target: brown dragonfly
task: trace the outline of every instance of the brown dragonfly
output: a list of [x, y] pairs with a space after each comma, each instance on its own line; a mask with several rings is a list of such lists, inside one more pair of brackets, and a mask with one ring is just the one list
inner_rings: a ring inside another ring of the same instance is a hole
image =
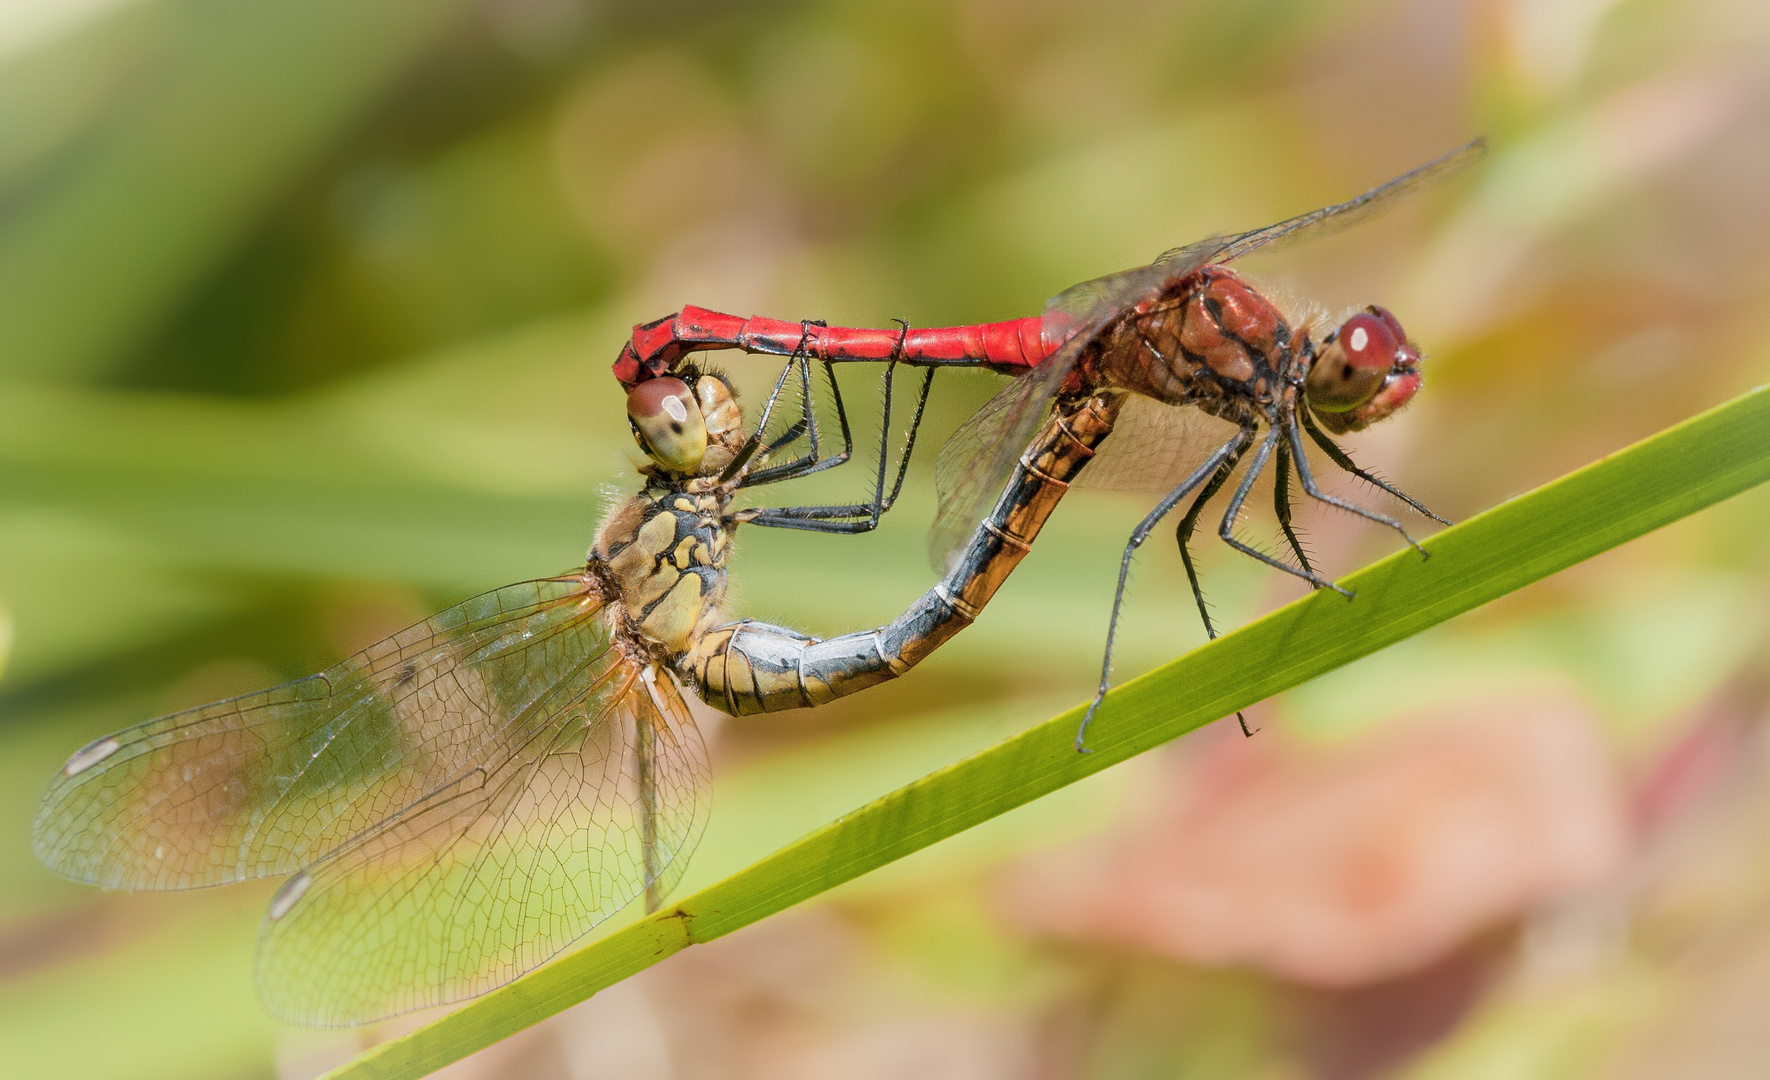
[[[1109, 683], [1112, 647], [1133, 555], [1164, 518], [1191, 496], [1176, 536], [1197, 607], [1209, 636], [1216, 636], [1188, 545], [1204, 506], [1225, 487], [1244, 458], [1248, 464], [1219, 521], [1218, 536], [1232, 548], [1321, 588], [1352, 594], [1315, 572], [1291, 525], [1291, 471], [1307, 496], [1391, 528], [1424, 556], [1425, 552], [1397, 519], [1321, 491], [1304, 452], [1307, 437], [1337, 466], [1428, 517], [1448, 524], [1418, 501], [1358, 465], [1329, 436], [1365, 428], [1401, 410], [1421, 387], [1421, 355], [1393, 314], [1374, 304], [1331, 327], [1295, 322], [1226, 263], [1268, 245], [1345, 227], [1483, 156], [1486, 144], [1478, 139], [1349, 200], [1251, 231], [1212, 238], [1164, 253], [1151, 264], [1072, 286], [1051, 300], [1043, 314], [1004, 322], [919, 329], [870, 329], [727, 315], [694, 307], [637, 327], [613, 367], [617, 378], [629, 388], [670, 371], [692, 351], [728, 348], [836, 362], [880, 361], [929, 367], [982, 367], [1019, 377], [959, 428], [942, 449], [936, 471], [940, 500], [930, 551], [940, 566], [971, 532], [1013, 467], [1020, 447], [1056, 405], [1114, 387], [1163, 406], [1190, 406], [1234, 424], [1237, 432], [1175, 483], [1128, 538], [1121, 561], [1098, 690], [1076, 737], [1077, 750]], [[1274, 464], [1274, 508], [1294, 564], [1239, 540], [1233, 527], [1257, 479]], [[1147, 474], [1167, 475], [1160, 449], [1177, 441], [1131, 430], [1115, 441], [1134, 444], [1124, 459]]]
[[[1073, 477], [1112, 428], [1123, 395], [1113, 390], [1062, 404], [1030, 439], [1002, 495], [944, 579], [890, 625], [826, 640], [726, 614], [726, 565], [734, 530], [776, 511], [732, 508], [739, 492], [796, 472], [768, 464], [767, 442], [745, 435], [731, 386], [718, 375], [651, 379], [628, 395], [629, 418], [647, 458], [641, 491], [608, 514], [581, 569], [476, 595], [320, 673], [282, 686], [160, 717], [90, 743], [67, 759], [42, 802], [32, 830], [36, 855], [58, 874], [110, 889], [186, 889], [289, 874], [265, 915], [257, 957], [257, 983], [268, 1011], [286, 1021], [319, 1027], [358, 1023], [484, 993], [537, 966], [640, 897], [653, 909], [680, 877], [709, 816], [709, 772], [704, 745], [676, 680], [724, 712], [746, 714], [817, 705], [900, 675], [974, 619], [1026, 551]], [[784, 370], [756, 429], [762, 430], [789, 372]]]

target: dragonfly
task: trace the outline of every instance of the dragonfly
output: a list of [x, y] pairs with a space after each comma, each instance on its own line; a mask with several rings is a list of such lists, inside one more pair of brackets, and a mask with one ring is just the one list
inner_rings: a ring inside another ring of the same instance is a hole
[[[1111, 658], [1133, 555], [1162, 521], [1191, 496], [1175, 534], [1195, 602], [1209, 638], [1217, 635], [1189, 549], [1203, 509], [1247, 462], [1218, 523], [1218, 537], [1235, 550], [1318, 587], [1353, 594], [1315, 571], [1293, 528], [1290, 487], [1292, 470], [1306, 496], [1392, 529], [1424, 557], [1428, 553], [1396, 518], [1322, 491], [1306, 456], [1306, 437], [1338, 468], [1372, 485], [1434, 522], [1449, 523], [1412, 497], [1357, 464], [1331, 437], [1363, 429], [1400, 411], [1422, 387], [1422, 355], [1391, 311], [1373, 304], [1332, 326], [1294, 320], [1228, 264], [1262, 247], [1344, 228], [1484, 156], [1485, 141], [1477, 139], [1348, 200], [1246, 232], [1213, 237], [1163, 253], [1153, 263], [1071, 286], [1052, 299], [1041, 315], [985, 324], [896, 330], [828, 326], [819, 322], [739, 317], [692, 306], [635, 328], [613, 365], [616, 378], [630, 388], [669, 371], [699, 350], [734, 349], [763, 354], [809, 354], [824, 362], [880, 361], [928, 367], [980, 367], [1018, 377], [948, 438], [935, 465], [939, 504], [929, 551], [940, 567], [968, 536], [1015, 463], [1018, 449], [1056, 404], [1115, 387], [1158, 406], [1158, 423], [1184, 405], [1229, 422], [1237, 430], [1167, 491], [1130, 535], [1123, 551], [1097, 690], [1076, 735], [1076, 750], [1086, 752], [1085, 733], [1110, 685]], [[1243, 542], [1233, 530], [1256, 481], [1270, 464], [1274, 470], [1274, 509], [1293, 563]], [[1132, 430], [1117, 438], [1134, 444], [1126, 461], [1147, 474], [1167, 475], [1161, 449], [1184, 442], [1157, 432]]]
[[[255, 975], [267, 1011], [288, 1022], [318, 1027], [357, 1024], [482, 994], [530, 971], [639, 898], [653, 911], [679, 879], [704, 830], [711, 802], [708, 755], [680, 686], [729, 714], [761, 713], [820, 704], [902, 675], [977, 616], [1029, 547], [1072, 479], [1113, 427], [1123, 395], [1111, 390], [1060, 405], [1030, 440], [1002, 494], [948, 574], [891, 624], [826, 640], [726, 613], [726, 562], [739, 525], [771, 520], [773, 510], [733, 507], [740, 491], [782, 478], [758, 434], [746, 435], [730, 382], [713, 372], [648, 380], [628, 395], [628, 417], [645, 456], [641, 490], [607, 514], [580, 569], [479, 594], [395, 634], [325, 671], [291, 683], [160, 717], [94, 741], [73, 753], [55, 776], [33, 824], [34, 851], [56, 873], [112, 890], [183, 889], [287, 875], [262, 920]], [[793, 365], [789, 364], [762, 414], [761, 431]]]

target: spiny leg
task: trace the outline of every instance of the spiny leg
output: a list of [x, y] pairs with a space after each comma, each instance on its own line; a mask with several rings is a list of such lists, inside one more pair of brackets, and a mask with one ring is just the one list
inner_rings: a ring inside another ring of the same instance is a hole
[[1274, 486], [1274, 509], [1287, 543], [1303, 569], [1313, 573], [1313, 568], [1292, 526], [1292, 508], [1289, 495], [1290, 473], [1290, 446], [1288, 440], [1280, 440], [1277, 449]]
[[1244, 426], [1232, 439], [1217, 450], [1176, 488], [1162, 499], [1133, 532], [1123, 553], [1110, 619], [1099, 687], [1075, 736], [1074, 745], [1078, 752], [1086, 753], [1084, 741], [1087, 728], [1109, 687], [1111, 657], [1131, 562], [1136, 551], [1156, 526], [1183, 499], [1200, 485], [1208, 481], [1231, 455], [1240, 456], [1252, 442], [1255, 430]]
[[[1213, 639], [1217, 636], [1191, 555], [1189, 545], [1191, 535], [1204, 507], [1224, 485], [1233, 474], [1234, 467], [1242, 454], [1239, 450], [1223, 463], [1211, 480], [1194, 500], [1176, 531], [1177, 543], [1196, 604], [1209, 639]], [[1242, 712], [1238, 710], [1235, 714], [1244, 736], [1251, 737], [1252, 733]]]
[[1442, 524], [1451, 525], [1450, 521], [1439, 516], [1418, 501], [1374, 474], [1357, 466], [1346, 452], [1319, 428], [1306, 408], [1300, 408], [1298, 412], [1302, 425], [1312, 439], [1330, 458], [1337, 466], [1396, 498], [1408, 505], [1417, 512]]
[[1189, 548], [1189, 542], [1205, 504], [1219, 492], [1233, 474], [1234, 469], [1246, 447], [1229, 456], [1194, 500], [1176, 529], [1176, 539], [1192, 592], [1209, 640], [1217, 636]]
[[[934, 369], [926, 369], [891, 493], [887, 496], [884, 491], [889, 449], [895, 370], [898, 360], [894, 358], [888, 364], [885, 375], [877, 479], [873, 498], [869, 503], [769, 509], [751, 512], [746, 519], [764, 525], [829, 532], [864, 532], [876, 527], [879, 517], [893, 505], [901, 490], [931, 387]], [[841, 455], [825, 464], [800, 470], [792, 475], [805, 475], [846, 462], [853, 446], [844, 404], [833, 365], [827, 360], [823, 363], [844, 437], [844, 449]], [[908, 323], [898, 319], [901, 329], [895, 352], [900, 356], [909, 331]], [[746, 487], [775, 481], [775, 476], [766, 470], [761, 478], [746, 478]], [[865, 517], [863, 522], [842, 522], [829, 520], [847, 517]], [[816, 526], [806, 522], [822, 522]]]
[[1303, 451], [1299, 426], [1292, 420], [1285, 424], [1291, 444], [1300, 483], [1310, 497], [1393, 529], [1424, 557], [1430, 556], [1398, 521], [1387, 516], [1326, 494], [1317, 487]]
[[[889, 458], [893, 364], [887, 369], [884, 414], [881, 424], [879, 455], [873, 498], [867, 503], [796, 507], [762, 508], [743, 511], [736, 516], [739, 521], [768, 526], [829, 533], [861, 533], [875, 528], [883, 514], [891, 508], [900, 494], [931, 389], [933, 368], [925, 371], [892, 486], [888, 494], [885, 489]], [[747, 477], [744, 486], [754, 486]], [[838, 520], [857, 517], [862, 520]]]
[[924, 414], [936, 368], [930, 367], [925, 370], [922, 385], [918, 395], [917, 405], [912, 417], [891, 493], [884, 501], [882, 510], [889, 510], [899, 496], [906, 477], [908, 464]]
[[[884, 393], [877, 472], [873, 499], [867, 503], [797, 507], [761, 508], [739, 512], [738, 520], [772, 527], [795, 528], [811, 531], [846, 533], [864, 532], [876, 527], [879, 517], [895, 498], [896, 489], [889, 500], [884, 493], [888, 456], [896, 361], [888, 363], [883, 379]], [[789, 474], [784, 469], [764, 470], [746, 477], [740, 487], [754, 487], [812, 474], [842, 462], [833, 459], [827, 463], [798, 468]], [[846, 461], [852, 448], [849, 425], [833, 366], [826, 362], [825, 366], [845, 440], [842, 460]], [[913, 428], [907, 441], [898, 481], [900, 487], [915, 433]], [[925, 382], [914, 422], [918, 428], [932, 375]], [[863, 517], [865, 521], [838, 521], [833, 519]]]
[[765, 447], [770, 457], [809, 432], [810, 456], [818, 457], [819, 437], [810, 383], [809, 364], [805, 356], [793, 356], [787, 361], [798, 373], [798, 389], [801, 402], [799, 419]]
[[1272, 567], [1302, 578], [1317, 588], [1330, 588], [1351, 599], [1352, 593], [1309, 570], [1297, 568], [1236, 538], [1233, 529], [1242, 507], [1251, 490], [1252, 486], [1276, 447], [1281, 436], [1275, 428], [1264, 439], [1231, 498], [1218, 529], [1219, 537], [1231, 547]]
[[[832, 365], [825, 361], [823, 365], [843, 440], [843, 450], [833, 457], [823, 460], [811, 386], [807, 348], [811, 326], [820, 324], [809, 321], [803, 324], [801, 342], [787, 363], [799, 369], [802, 406], [802, 418], [766, 447], [766, 454], [771, 456], [808, 432], [810, 445], [808, 453], [791, 462], [758, 470], [745, 478], [746, 487], [804, 476], [846, 463], [851, 457], [854, 443], [839, 384]], [[756, 432], [760, 435], [763, 428], [760, 424]]]
[[[807, 414], [765, 448], [766, 455], [770, 457], [808, 431], [810, 447], [806, 453], [789, 462], [755, 470], [745, 475], [741, 487], [759, 486], [809, 475], [842, 465], [851, 459], [854, 443], [839, 385], [827, 363], [825, 367], [844, 447], [839, 454], [826, 458], [822, 457], [814, 409], [807, 407]], [[798, 361], [807, 366], [808, 362]]]
[[764, 406], [761, 416], [749, 436], [733, 459], [721, 473], [718, 479], [721, 484], [728, 483], [743, 472], [762, 445], [761, 436], [765, 430], [788, 377], [794, 366], [793, 361], [789, 360], [788, 364], [784, 366]]

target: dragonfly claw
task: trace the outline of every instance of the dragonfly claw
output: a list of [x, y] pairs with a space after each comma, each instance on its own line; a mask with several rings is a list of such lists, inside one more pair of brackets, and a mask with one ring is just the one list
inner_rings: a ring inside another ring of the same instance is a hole
[[1102, 699], [1104, 692], [1103, 690], [1091, 703], [1081, 723], [1078, 727], [1073, 743], [1076, 753], [1085, 754], [1093, 752], [1085, 746], [1085, 737], [1087, 729]]

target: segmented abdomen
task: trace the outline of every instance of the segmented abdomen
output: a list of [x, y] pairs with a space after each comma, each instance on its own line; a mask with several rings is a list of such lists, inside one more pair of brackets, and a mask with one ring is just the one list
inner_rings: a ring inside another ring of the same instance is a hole
[[1078, 405], [1059, 408], [1027, 449], [992, 514], [980, 523], [967, 547], [944, 578], [888, 626], [823, 640], [773, 625], [746, 620], [720, 626], [701, 636], [679, 664], [679, 670], [707, 703], [736, 716], [817, 705], [899, 676], [973, 621], [1021, 559], [1074, 478], [1112, 429], [1124, 396], [1114, 391], [1092, 396]]

